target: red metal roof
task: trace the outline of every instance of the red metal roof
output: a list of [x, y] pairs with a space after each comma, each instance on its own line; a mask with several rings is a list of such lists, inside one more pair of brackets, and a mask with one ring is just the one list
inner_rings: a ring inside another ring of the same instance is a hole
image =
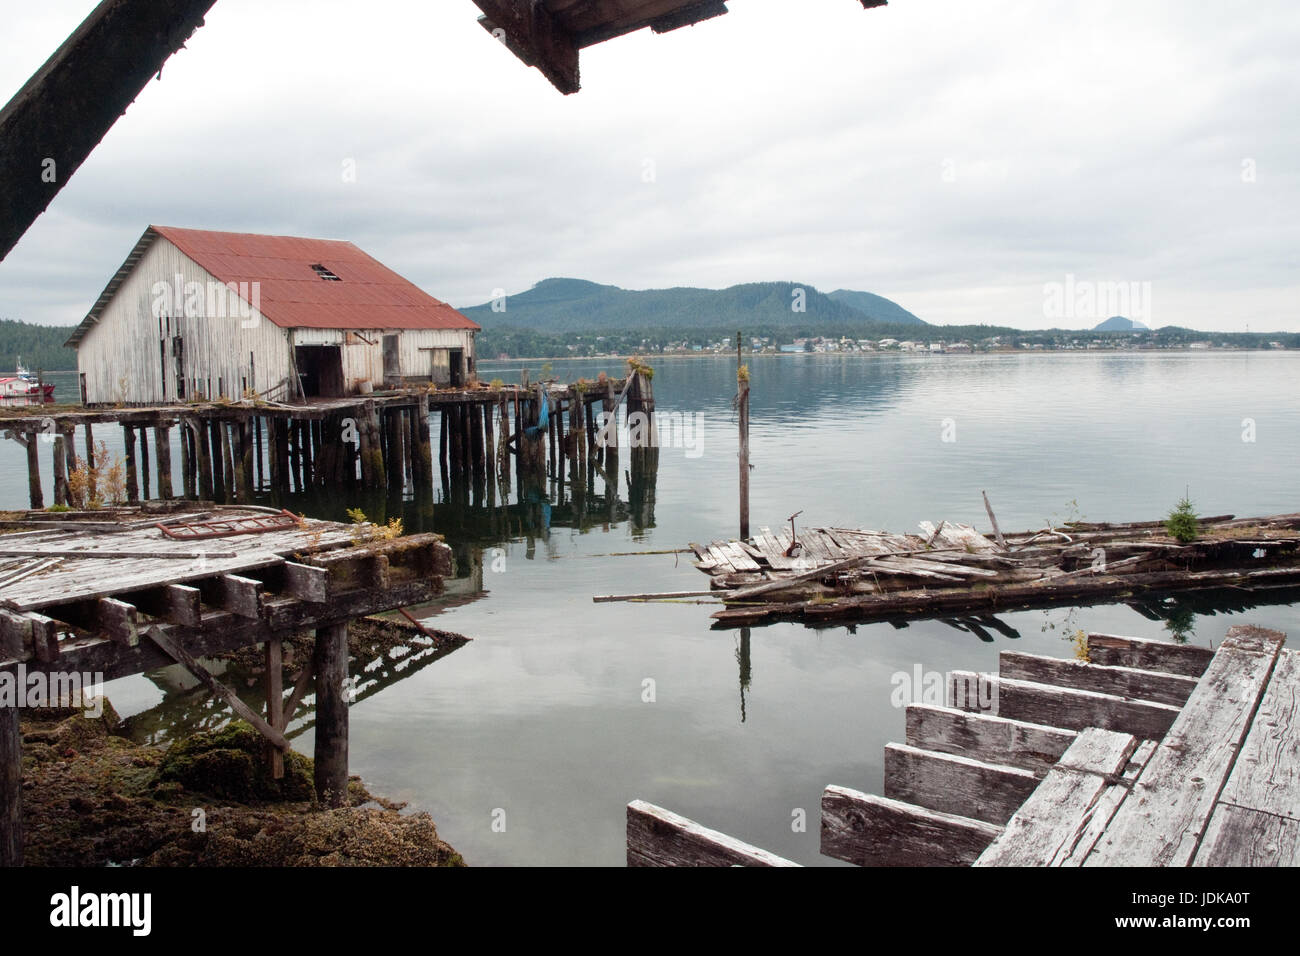
[[[449, 305], [428, 294], [348, 241], [315, 239], [152, 226], [150, 230], [165, 238], [223, 283], [258, 283], [260, 312], [277, 326], [343, 329], [477, 329], [481, 328]], [[341, 281], [324, 280], [311, 266], [322, 265]]]

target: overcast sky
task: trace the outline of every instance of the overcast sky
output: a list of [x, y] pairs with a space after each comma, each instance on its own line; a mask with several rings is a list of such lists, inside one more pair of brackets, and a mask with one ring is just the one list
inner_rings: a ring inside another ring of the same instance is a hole
[[[1048, 315], [1047, 283], [1135, 283], [1151, 291], [1147, 324], [1235, 330], [1300, 330], [1300, 68], [1300, 6], [1293, 2], [1006, 0], [900, 0], [865, 12], [856, 0], [730, 0], [731, 14], [663, 36], [643, 31], [582, 52], [582, 92], [565, 98], [478, 27], [471, 0], [218, 0], [205, 25], [150, 84], [0, 267], [0, 316], [58, 325], [79, 322], [148, 223], [350, 240], [436, 296], [461, 307], [524, 290], [547, 276], [570, 276], [635, 288], [783, 280], [881, 293], [934, 323], [986, 322], [1027, 328], [1095, 325], [1097, 315], [1064, 321]], [[9, 98], [93, 7], [92, 0], [10, 4], [0, 45], [0, 87]]]

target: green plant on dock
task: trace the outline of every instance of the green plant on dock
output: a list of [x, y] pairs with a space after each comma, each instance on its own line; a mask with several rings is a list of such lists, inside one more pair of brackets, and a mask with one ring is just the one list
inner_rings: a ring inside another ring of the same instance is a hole
[[1170, 513], [1165, 522], [1165, 528], [1170, 535], [1181, 543], [1190, 543], [1198, 538], [1198, 516], [1189, 498], [1186, 493]]
[[499, 378], [493, 378], [490, 383], [490, 387], [495, 390], [503, 389], [504, 383], [502, 379], [498, 377]]
[[647, 380], [653, 379], [654, 373], [654, 369], [635, 356], [627, 359], [630, 374], [640, 374]]
[[1086, 631], [1082, 629], [1076, 629], [1070, 637], [1074, 650], [1075, 658], [1082, 661], [1086, 662], [1090, 661], [1090, 655], [1088, 643], [1088, 636]]
[[348, 508], [347, 513], [353, 525], [352, 544], [357, 546], [378, 541], [390, 540], [400, 537], [403, 533], [403, 523], [400, 517], [391, 518], [385, 525], [376, 525], [369, 522], [363, 510], [359, 508]]
[[55, 504], [47, 507], [44, 511], [58, 513], [70, 511], [73, 509], [68, 505], [64, 504]]

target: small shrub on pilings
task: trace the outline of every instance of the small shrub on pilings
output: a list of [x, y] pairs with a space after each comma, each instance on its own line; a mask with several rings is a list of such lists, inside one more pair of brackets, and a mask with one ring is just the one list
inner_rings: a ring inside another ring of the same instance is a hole
[[352, 544], [358, 546], [379, 541], [391, 540], [402, 536], [404, 532], [402, 519], [397, 517], [392, 518], [384, 525], [376, 525], [369, 522], [363, 510], [359, 508], [348, 508], [347, 513], [353, 525]]
[[648, 380], [652, 379], [654, 375], [654, 369], [636, 357], [631, 357], [627, 359], [630, 374], [640, 373]]
[[1198, 517], [1186, 493], [1167, 517], [1165, 524], [1165, 528], [1170, 535], [1180, 542], [1185, 544], [1196, 540], [1199, 534]]
[[96, 443], [94, 453], [95, 466], [91, 467], [82, 456], [77, 456], [75, 468], [68, 474], [67, 483], [70, 506], [77, 509], [94, 510], [110, 505], [120, 505], [126, 502], [125, 466], [122, 461], [108, 451], [106, 444], [101, 441]]

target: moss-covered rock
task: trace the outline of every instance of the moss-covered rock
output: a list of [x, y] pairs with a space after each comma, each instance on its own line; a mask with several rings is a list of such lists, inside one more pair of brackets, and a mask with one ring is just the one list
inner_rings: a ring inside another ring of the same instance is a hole
[[154, 778], [155, 788], [164, 793], [176, 793], [173, 785], [178, 784], [187, 792], [246, 803], [314, 800], [313, 765], [310, 759], [294, 752], [285, 754], [285, 774], [281, 780], [274, 779], [266, 756], [269, 745], [255, 729], [245, 722], [236, 721], [217, 731], [199, 733], [174, 744], [163, 759]]

